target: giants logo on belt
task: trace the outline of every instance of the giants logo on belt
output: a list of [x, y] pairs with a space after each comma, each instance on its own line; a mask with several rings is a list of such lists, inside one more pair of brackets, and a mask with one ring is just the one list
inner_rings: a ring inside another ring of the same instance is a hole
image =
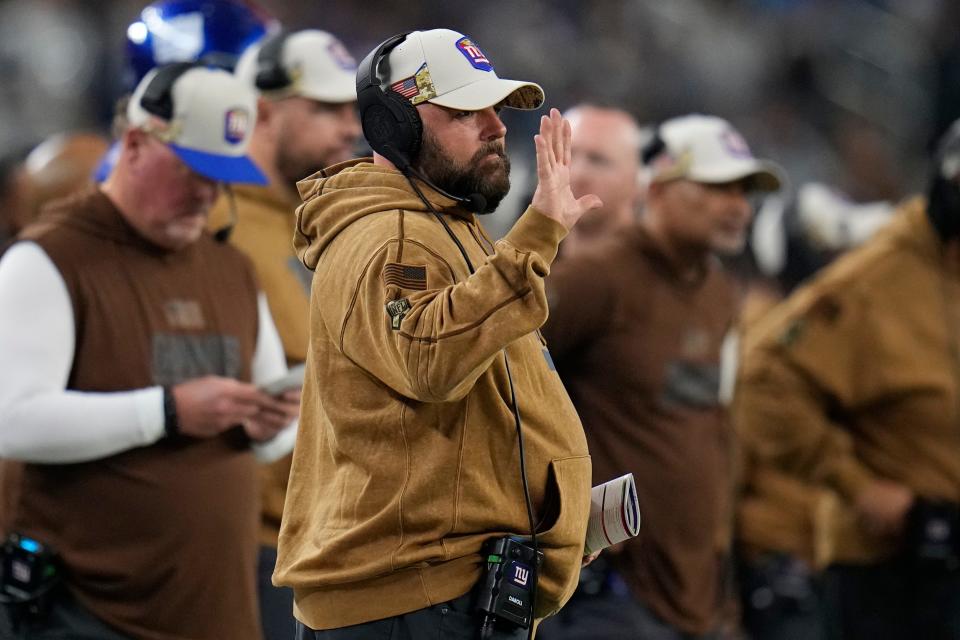
[[464, 37], [457, 41], [456, 46], [467, 59], [474, 68], [486, 71], [493, 71], [492, 63], [489, 60], [482, 52], [477, 45], [472, 42], [468, 37]]
[[510, 582], [519, 587], [526, 588], [530, 577], [530, 568], [517, 562], [514, 562], [511, 567], [512, 571], [511, 572]]
[[224, 139], [231, 144], [237, 144], [243, 141], [247, 134], [249, 123], [249, 115], [246, 109], [240, 108], [235, 108], [226, 112], [225, 116]]

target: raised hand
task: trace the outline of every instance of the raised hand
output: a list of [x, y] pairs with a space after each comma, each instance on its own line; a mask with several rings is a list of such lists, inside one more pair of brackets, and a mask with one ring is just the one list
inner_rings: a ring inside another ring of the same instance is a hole
[[583, 214], [592, 209], [602, 206], [602, 202], [599, 197], [593, 194], [587, 194], [578, 199], [574, 197], [570, 185], [571, 144], [572, 132], [569, 122], [555, 108], [550, 110], [549, 116], [541, 116], [540, 133], [534, 137], [537, 156], [538, 183], [531, 205], [545, 215], [558, 221], [568, 229], [572, 228]]

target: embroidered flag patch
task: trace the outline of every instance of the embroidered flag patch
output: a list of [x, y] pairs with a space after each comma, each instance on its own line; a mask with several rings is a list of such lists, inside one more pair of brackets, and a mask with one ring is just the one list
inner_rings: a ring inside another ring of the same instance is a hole
[[423, 290], [427, 289], [426, 266], [407, 265], [396, 263], [389, 263], [384, 268], [382, 274], [384, 282], [387, 286], [397, 286], [404, 289]]
[[456, 47], [466, 58], [474, 68], [485, 71], [493, 71], [493, 67], [490, 61], [483, 53], [476, 44], [471, 41], [468, 37], [464, 37], [456, 42]]
[[408, 99], [411, 99], [419, 94], [419, 89], [417, 85], [415, 76], [412, 76], [408, 78], [397, 82], [391, 85], [390, 89], [395, 92]]
[[396, 82], [391, 85], [390, 89], [411, 101], [411, 103], [415, 105], [433, 98], [437, 96], [428, 67], [424, 62], [415, 75]]

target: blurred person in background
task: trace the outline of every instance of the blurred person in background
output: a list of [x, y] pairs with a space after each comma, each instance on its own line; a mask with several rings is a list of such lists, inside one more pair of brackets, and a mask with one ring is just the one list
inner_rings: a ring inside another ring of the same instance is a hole
[[[825, 592], [821, 572], [831, 563], [838, 538], [844, 536], [843, 528], [855, 523], [840, 517], [839, 496], [832, 489], [795, 477], [765, 462], [751, 451], [750, 440], [740, 440], [736, 528], [738, 580], [742, 596], [743, 627], [752, 640], [817, 640], [829, 638], [824, 605]], [[741, 274], [748, 292], [737, 325], [738, 344], [757, 327], [782, 298], [845, 251], [864, 243], [893, 217], [894, 206], [887, 202], [856, 203], [837, 190], [821, 183], [802, 184], [792, 199], [778, 197], [766, 199], [755, 218], [750, 242], [753, 270]]]
[[22, 169], [22, 163], [23, 153], [10, 152], [0, 158], [0, 254], [4, 249], [6, 244], [13, 239], [20, 227], [20, 220], [24, 217], [22, 211], [26, 206], [23, 186]]
[[633, 225], [637, 219], [643, 192], [640, 151], [644, 142], [644, 135], [635, 119], [624, 110], [581, 103], [567, 110], [564, 115], [572, 124], [572, 141], [571, 187], [577, 197], [590, 193], [598, 195], [603, 202], [603, 206], [586, 214], [564, 241], [562, 252], [564, 258], [573, 256]]
[[72, 194], [92, 184], [95, 168], [110, 146], [110, 141], [104, 136], [91, 132], [69, 132], [56, 134], [46, 139], [30, 152], [23, 164], [23, 174], [26, 205], [23, 218], [19, 222], [20, 229], [39, 217], [41, 210], [46, 204]]
[[[150, 70], [157, 66], [179, 62], [199, 61], [211, 66], [233, 71], [242, 53], [259, 40], [279, 30], [279, 22], [255, 2], [244, 0], [156, 0], [141, 11], [139, 17], [128, 25], [126, 29], [124, 83], [128, 91], [132, 90]], [[114, 144], [98, 165], [94, 177], [97, 182], [105, 180], [111, 170], [119, 152], [119, 144]]]
[[[356, 111], [356, 63], [340, 42], [331, 34], [316, 29], [272, 35], [249, 48], [238, 64], [235, 74], [259, 92], [257, 117], [248, 154], [268, 178], [268, 186], [245, 185], [232, 188], [233, 197], [221, 197], [210, 214], [210, 229], [232, 228], [229, 241], [251, 259], [268, 302], [290, 366], [306, 361], [309, 326], [309, 298], [311, 274], [294, 254], [292, 239], [295, 225], [294, 209], [301, 203], [295, 183], [325, 167], [350, 159], [361, 130]], [[266, 640], [289, 640], [295, 631], [292, 590], [272, 586], [271, 578], [276, 562], [276, 548], [290, 468], [290, 455], [260, 469], [262, 510], [261, 545], [258, 579], [262, 623]]]
[[851, 640], [952, 639], [960, 637], [960, 450], [956, 438], [960, 384], [957, 379], [960, 281], [960, 122], [943, 137], [933, 163], [927, 197], [911, 199], [901, 206], [890, 223], [861, 247], [841, 257], [774, 309], [745, 335], [734, 405], [734, 417], [745, 448], [759, 465], [830, 493], [835, 526], [818, 552], [823, 564], [827, 562], [825, 607], [833, 635]]
[[782, 180], [777, 166], [754, 158], [742, 137], [728, 122], [712, 116], [690, 115], [664, 121], [643, 153], [651, 178], [642, 218], [610, 242], [557, 264], [547, 282], [551, 313], [543, 331], [562, 378], [583, 421], [594, 463], [594, 485], [631, 471], [635, 478], [643, 522], [638, 540], [625, 542], [620, 553], [609, 556], [615, 572], [590, 595], [576, 596], [555, 620], [546, 622], [540, 635], [545, 639], [600, 638], [704, 639], [718, 637], [724, 607], [733, 595], [726, 592], [731, 512], [731, 439], [719, 398], [721, 346], [735, 318], [738, 302], [732, 280], [713, 255], [741, 251], [752, 214], [748, 194], [778, 189]]
[[3, 529], [11, 542], [3, 548], [5, 564], [28, 553], [33, 570], [4, 572], [0, 628], [4, 638], [189, 638], [199, 640], [260, 637], [254, 574], [258, 519], [256, 461], [286, 454], [292, 448], [300, 392], [273, 397], [255, 387], [287, 373], [280, 341], [247, 258], [205, 232], [206, 214], [217, 196], [217, 182], [264, 182], [264, 177], [245, 155], [256, 113], [255, 91], [227, 72], [181, 64], [156, 69], [143, 79], [118, 120], [122, 132], [120, 157], [106, 182], [51, 206], [41, 220], [25, 229], [0, 262], [0, 457], [23, 473], [17, 486], [4, 485]]

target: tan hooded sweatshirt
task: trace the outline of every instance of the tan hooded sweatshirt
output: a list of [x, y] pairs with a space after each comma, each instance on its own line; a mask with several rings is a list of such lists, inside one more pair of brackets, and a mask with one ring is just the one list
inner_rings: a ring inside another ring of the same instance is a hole
[[842, 563], [873, 563], [894, 555], [900, 541], [875, 535], [859, 524], [853, 506], [866, 486], [877, 479], [893, 480], [926, 499], [960, 503], [960, 321], [960, 277], [955, 254], [946, 250], [927, 217], [923, 200], [907, 201], [889, 225], [866, 244], [839, 259], [778, 306], [746, 334], [733, 414], [744, 446], [760, 465], [836, 492], [839, 502], [830, 518], [821, 520], [821, 558]]
[[527, 477], [545, 560], [535, 610], [539, 618], [557, 610], [576, 587], [589, 508], [590, 462], [581, 423], [560, 381], [538, 330], [548, 315], [543, 283], [565, 231], [563, 226], [530, 208], [502, 241], [492, 244], [473, 216], [453, 207], [454, 202], [425, 187], [424, 194], [445, 218], [477, 269], [471, 276], [456, 245], [399, 172], [362, 160], [334, 166], [299, 184], [305, 203], [299, 208], [295, 240], [298, 255], [314, 273], [311, 300], [311, 329], [300, 424], [280, 538], [275, 584], [294, 587], [296, 617], [313, 629], [335, 628], [393, 616], [459, 597], [469, 591], [480, 577], [481, 546], [488, 537], [529, 532], [504, 350], [507, 354], [523, 425]]

